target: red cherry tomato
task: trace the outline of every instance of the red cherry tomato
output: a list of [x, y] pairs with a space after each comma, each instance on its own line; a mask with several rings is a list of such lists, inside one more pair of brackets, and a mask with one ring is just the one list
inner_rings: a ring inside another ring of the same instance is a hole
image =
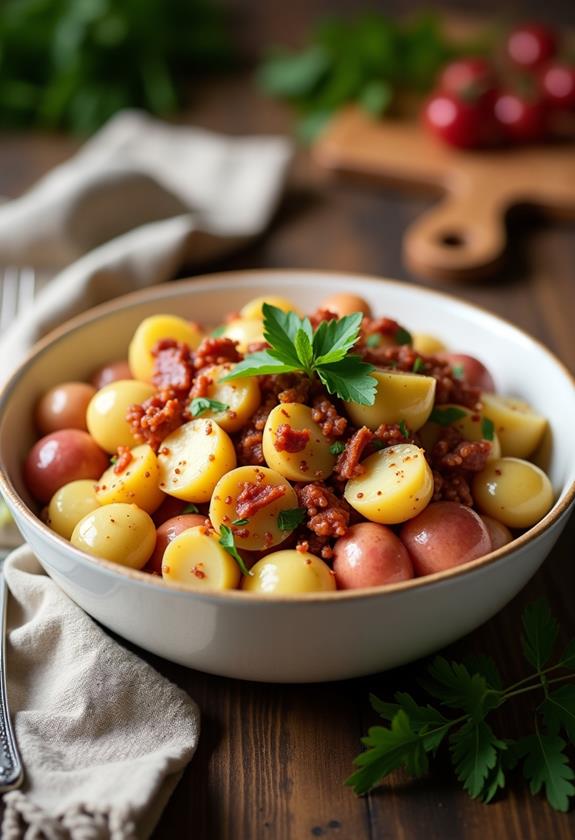
[[503, 92], [497, 97], [494, 108], [494, 115], [504, 137], [511, 142], [520, 143], [538, 142], [544, 140], [548, 131], [548, 110], [545, 103], [541, 97], [527, 98], [515, 92]]
[[489, 97], [496, 88], [496, 78], [493, 68], [486, 59], [479, 57], [470, 57], [448, 63], [443, 69], [438, 80], [438, 86], [441, 91], [465, 98], [470, 97], [475, 100]]
[[541, 76], [541, 88], [546, 101], [555, 108], [567, 110], [575, 109], [575, 66], [557, 62], [554, 62], [544, 69]]
[[476, 102], [465, 102], [457, 95], [447, 92], [437, 92], [429, 98], [424, 107], [423, 116], [424, 124], [435, 135], [450, 145], [460, 148], [478, 148], [485, 144], [486, 138], [484, 109]]
[[512, 30], [508, 37], [506, 47], [507, 53], [512, 62], [519, 67], [531, 70], [540, 67], [555, 55], [557, 47], [557, 41], [555, 33], [544, 25], [536, 23], [527, 23]]

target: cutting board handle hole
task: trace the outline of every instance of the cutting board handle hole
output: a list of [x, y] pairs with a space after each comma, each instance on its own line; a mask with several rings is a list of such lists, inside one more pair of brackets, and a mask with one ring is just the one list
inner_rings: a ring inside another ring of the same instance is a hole
[[446, 231], [439, 234], [437, 238], [440, 244], [450, 248], [462, 248], [465, 244], [465, 237], [461, 232], [453, 231]]

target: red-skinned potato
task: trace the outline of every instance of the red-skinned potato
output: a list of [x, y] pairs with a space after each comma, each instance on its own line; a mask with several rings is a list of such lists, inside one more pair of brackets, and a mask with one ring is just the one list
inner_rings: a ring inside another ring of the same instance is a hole
[[45, 503], [49, 502], [55, 492], [66, 484], [79, 479], [98, 479], [109, 466], [109, 456], [99, 448], [88, 432], [76, 429], [63, 429], [45, 436], [38, 440], [29, 452], [24, 465], [24, 479], [30, 493], [39, 501]]
[[485, 525], [489, 533], [492, 545], [492, 550], [495, 550], [505, 545], [513, 540], [513, 536], [511, 531], [506, 525], [487, 515], [480, 514], [480, 517]]
[[106, 385], [116, 381], [132, 379], [132, 374], [127, 360], [119, 360], [107, 364], [95, 371], [91, 378], [91, 383], [97, 391]]
[[163, 555], [167, 546], [174, 538], [187, 529], [200, 525], [204, 525], [206, 521], [206, 517], [199, 514], [188, 514], [176, 516], [163, 522], [156, 530], [156, 541], [154, 551], [143, 570], [144, 571], [161, 576], [162, 573], [161, 568]]
[[431, 504], [417, 516], [405, 523], [401, 529], [400, 536], [412, 559], [416, 576], [421, 576], [436, 573], [469, 562], [491, 552], [491, 539], [487, 528], [478, 514], [464, 505], [454, 502], [436, 502]]
[[437, 358], [441, 359], [448, 362], [454, 367], [462, 369], [462, 379], [470, 385], [477, 386], [483, 391], [491, 393], [495, 391], [495, 383], [490, 373], [483, 363], [474, 357], [466, 354], [462, 354], [445, 352], [440, 352], [436, 354]]
[[333, 294], [321, 301], [320, 308], [334, 313], [341, 317], [352, 314], [356, 312], [360, 312], [369, 317], [372, 317], [371, 306], [361, 297], [351, 293], [341, 292]]
[[413, 565], [407, 549], [389, 527], [380, 524], [365, 522], [352, 526], [345, 537], [338, 538], [334, 546], [333, 568], [338, 589], [351, 589], [378, 586], [408, 580], [414, 576]]
[[35, 413], [35, 423], [42, 436], [58, 430], [73, 428], [87, 431], [86, 412], [88, 404], [97, 390], [93, 386], [83, 382], [73, 382], [61, 383], [52, 388], [41, 397], [36, 406]]
[[186, 514], [197, 513], [201, 513], [200, 509], [190, 510], [190, 504], [184, 500], [178, 499], [170, 496], [166, 496], [162, 503], [152, 515], [153, 520], [157, 528], [169, 519]]

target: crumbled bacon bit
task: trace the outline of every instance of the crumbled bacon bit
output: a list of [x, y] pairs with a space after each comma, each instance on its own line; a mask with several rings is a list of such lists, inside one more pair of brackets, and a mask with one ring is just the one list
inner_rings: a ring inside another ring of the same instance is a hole
[[210, 387], [213, 383], [213, 378], [206, 373], [201, 371], [196, 375], [189, 393], [189, 400], [200, 397], [207, 397]]
[[282, 497], [286, 492], [286, 487], [281, 485], [271, 486], [273, 485], [250, 482], [243, 482], [241, 485], [241, 490], [237, 497], [235, 508], [238, 518], [250, 518], [260, 510]]
[[192, 369], [190, 349], [186, 343], [177, 341], [173, 339], [162, 339], [154, 345], [151, 352], [154, 359], [152, 380], [157, 389], [170, 389], [182, 393], [188, 393], [192, 384]]
[[484, 468], [492, 448], [488, 441], [465, 441], [459, 431], [450, 425], [442, 430], [439, 438], [429, 454], [429, 459], [433, 467], [441, 472], [455, 470], [460, 471], [479, 472]]
[[344, 537], [347, 532], [350, 515], [350, 508], [345, 500], [339, 498], [323, 484], [318, 482], [296, 487], [296, 491], [301, 506], [305, 507], [308, 517], [307, 527], [320, 537]]
[[419, 444], [418, 438], [410, 437], [406, 438], [403, 433], [399, 424], [382, 424], [374, 431], [374, 440], [384, 444], [384, 448], [400, 444], [411, 443]]
[[118, 475], [125, 471], [134, 458], [129, 447], [125, 446], [118, 446], [116, 460], [113, 468], [113, 472]]
[[[173, 390], [168, 389], [159, 391], [141, 404], [131, 405], [127, 412], [126, 419], [136, 439], [143, 443], [148, 443], [156, 452], [162, 441], [173, 431], [181, 425], [184, 413], [184, 405]], [[169, 455], [169, 451], [164, 447], [161, 453]]]
[[291, 453], [296, 453], [302, 451], [307, 446], [311, 434], [309, 429], [298, 430], [285, 423], [280, 424], [275, 433], [274, 448], [279, 452], [285, 451]]
[[451, 501], [458, 502], [467, 506], [472, 507], [473, 503], [469, 482], [466, 476], [460, 473], [442, 474], [435, 470], [433, 471], [434, 487], [433, 501]]
[[321, 322], [326, 321], [336, 320], [339, 316], [334, 312], [330, 310], [321, 308], [309, 316], [310, 324], [315, 331]]
[[208, 366], [219, 365], [227, 363], [234, 363], [240, 361], [242, 357], [237, 348], [238, 342], [226, 337], [205, 337], [193, 355], [193, 363], [196, 370], [200, 370]]
[[312, 418], [320, 427], [324, 436], [330, 439], [338, 438], [344, 435], [348, 425], [348, 419], [339, 415], [335, 406], [332, 402], [325, 397], [321, 396], [313, 400], [312, 409]]
[[374, 437], [374, 433], [367, 427], [363, 426], [355, 432], [347, 442], [343, 451], [339, 456], [334, 470], [341, 479], [348, 480], [360, 475], [364, 472], [364, 467], [359, 463], [366, 448], [370, 443]]

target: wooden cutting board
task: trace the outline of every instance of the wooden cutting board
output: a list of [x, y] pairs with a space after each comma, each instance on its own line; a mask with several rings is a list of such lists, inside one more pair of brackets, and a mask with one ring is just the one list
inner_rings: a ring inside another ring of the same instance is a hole
[[566, 141], [545, 145], [482, 151], [461, 151], [448, 147], [429, 135], [415, 119], [374, 119], [357, 109], [351, 108], [340, 112], [314, 146], [314, 158], [330, 171], [371, 177], [392, 185], [431, 188], [443, 194], [440, 201], [408, 228], [403, 241], [404, 259], [411, 270], [424, 276], [443, 281], [462, 281], [488, 276], [497, 266], [506, 248], [505, 215], [510, 208], [519, 204], [533, 205], [552, 216], [575, 219], [575, 142]]

